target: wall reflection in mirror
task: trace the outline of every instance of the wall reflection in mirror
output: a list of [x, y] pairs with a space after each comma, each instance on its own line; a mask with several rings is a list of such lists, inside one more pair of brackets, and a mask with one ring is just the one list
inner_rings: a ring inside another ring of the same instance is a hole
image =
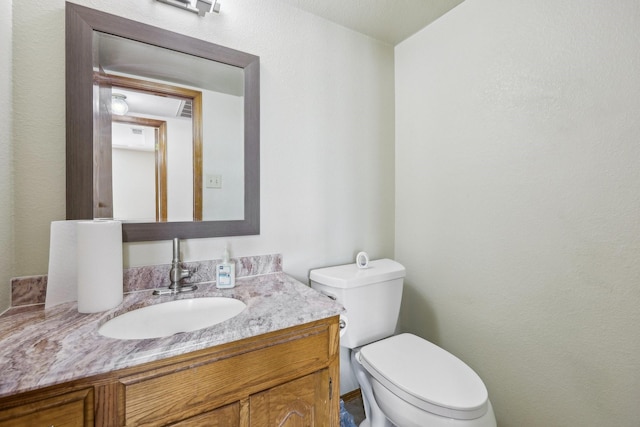
[[[99, 32], [94, 32], [94, 104], [98, 109], [97, 115], [108, 117], [98, 122], [111, 129], [101, 129], [100, 134], [110, 141], [111, 151], [106, 148], [100, 151], [104, 158], [95, 159], [104, 171], [112, 171], [102, 179], [112, 183], [99, 186], [100, 216], [139, 222], [244, 220], [244, 69]], [[114, 100], [123, 105], [124, 115], [113, 105]]]

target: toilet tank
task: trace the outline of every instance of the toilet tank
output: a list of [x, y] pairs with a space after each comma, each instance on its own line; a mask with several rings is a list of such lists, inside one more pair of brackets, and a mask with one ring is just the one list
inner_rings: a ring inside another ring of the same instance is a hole
[[355, 264], [350, 264], [311, 270], [310, 275], [311, 287], [335, 299], [346, 308], [347, 327], [340, 339], [340, 345], [349, 348], [359, 347], [392, 335], [395, 333], [401, 303], [403, 283], [405, 275], [405, 268], [398, 262], [388, 259], [370, 261], [368, 268], [361, 269]]

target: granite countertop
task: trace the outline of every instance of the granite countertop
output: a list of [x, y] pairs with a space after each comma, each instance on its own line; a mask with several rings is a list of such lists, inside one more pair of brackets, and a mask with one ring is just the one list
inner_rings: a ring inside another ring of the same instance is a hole
[[[344, 310], [342, 306], [282, 272], [236, 279], [236, 288], [219, 290], [213, 283], [199, 284], [197, 291], [176, 296], [153, 296], [149, 290], [125, 294], [123, 303], [109, 311], [92, 314], [79, 314], [76, 303], [65, 303], [48, 309], [22, 310], [0, 316], [0, 364], [3, 368], [0, 384], [0, 398], [14, 394], [162, 359], [318, 320], [340, 314]], [[236, 317], [207, 328], [162, 338], [133, 340], [122, 340], [103, 337], [96, 332], [103, 323], [124, 312], [145, 306], [174, 300], [218, 296], [237, 298], [246, 304], [247, 308]]]

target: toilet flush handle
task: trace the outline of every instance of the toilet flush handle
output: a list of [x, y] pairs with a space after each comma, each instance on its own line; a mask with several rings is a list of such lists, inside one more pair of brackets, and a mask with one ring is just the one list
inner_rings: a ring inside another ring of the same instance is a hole
[[339, 323], [339, 328], [341, 329], [345, 329], [347, 325], [345, 320], [342, 318], [340, 318]]
[[319, 290], [319, 292], [331, 299], [335, 301], [338, 298], [335, 295], [323, 290]]

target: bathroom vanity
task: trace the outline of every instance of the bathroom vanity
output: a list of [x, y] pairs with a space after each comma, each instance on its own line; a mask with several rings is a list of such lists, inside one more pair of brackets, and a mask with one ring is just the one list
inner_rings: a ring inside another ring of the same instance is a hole
[[[124, 303], [112, 311], [88, 315], [77, 313], [75, 303], [68, 303], [48, 309], [28, 310], [0, 317], [0, 360], [3, 370], [0, 386], [0, 426], [54, 425], [59, 426], [251, 426], [298, 425], [339, 426], [339, 317], [341, 306], [281, 272], [239, 279], [236, 288], [218, 291], [213, 284], [200, 285], [196, 294], [153, 298], [148, 291], [126, 294]], [[161, 338], [140, 340], [119, 340], [103, 337], [97, 331], [100, 325], [121, 313], [147, 305], [179, 298], [222, 296], [241, 299], [248, 307], [234, 318], [208, 328]]]
[[[110, 311], [92, 314], [78, 314], [77, 303], [65, 303], [45, 310], [42, 306], [12, 309], [0, 318], [0, 426], [247, 426], [300, 425], [339, 426], [339, 317], [343, 307], [280, 271], [237, 279], [235, 289], [219, 290], [211, 283], [199, 283], [195, 293], [154, 297], [150, 289], [127, 288], [123, 303]], [[170, 221], [160, 212], [146, 224], [134, 220], [123, 224], [123, 240], [132, 242], [186, 238], [257, 235], [260, 228], [260, 57], [71, 3], [66, 3], [65, 25], [67, 150], [67, 219], [113, 218], [111, 138], [112, 127], [111, 88], [140, 90], [158, 79], [157, 64], [167, 64], [166, 71], [178, 70], [177, 75], [163, 74], [163, 84], [197, 86], [200, 93], [183, 96], [192, 103], [192, 177], [193, 221]], [[241, 217], [230, 220], [206, 213], [202, 185], [206, 151], [200, 145], [215, 138], [205, 136], [202, 123], [210, 120], [201, 98], [211, 91], [223, 93], [220, 84], [198, 86], [202, 73], [216, 75], [223, 69], [240, 76], [243, 112], [236, 124], [243, 138], [231, 142], [223, 137], [224, 150], [243, 153], [234, 162], [234, 174], [242, 178], [242, 192], [233, 197], [243, 201]], [[99, 335], [98, 328], [114, 317], [135, 309], [174, 300], [206, 297], [237, 298], [247, 305], [245, 310], [229, 320], [197, 331], [174, 334], [160, 338], [121, 340]], [[154, 59], [151, 71], [138, 66], [128, 69], [112, 60], [127, 52], [138, 57], [141, 48]], [[168, 269], [160, 275], [153, 272], [139, 283], [168, 278]], [[160, 191], [154, 197], [158, 206], [168, 203]], [[206, 70], [191, 65], [207, 61]], [[96, 62], [102, 74], [93, 75]], [[122, 72], [133, 78], [116, 78]], [[166, 171], [166, 165], [161, 164], [155, 170]], [[203, 275], [201, 267], [193, 276]], [[177, 57], [182, 65], [175, 67]]]

